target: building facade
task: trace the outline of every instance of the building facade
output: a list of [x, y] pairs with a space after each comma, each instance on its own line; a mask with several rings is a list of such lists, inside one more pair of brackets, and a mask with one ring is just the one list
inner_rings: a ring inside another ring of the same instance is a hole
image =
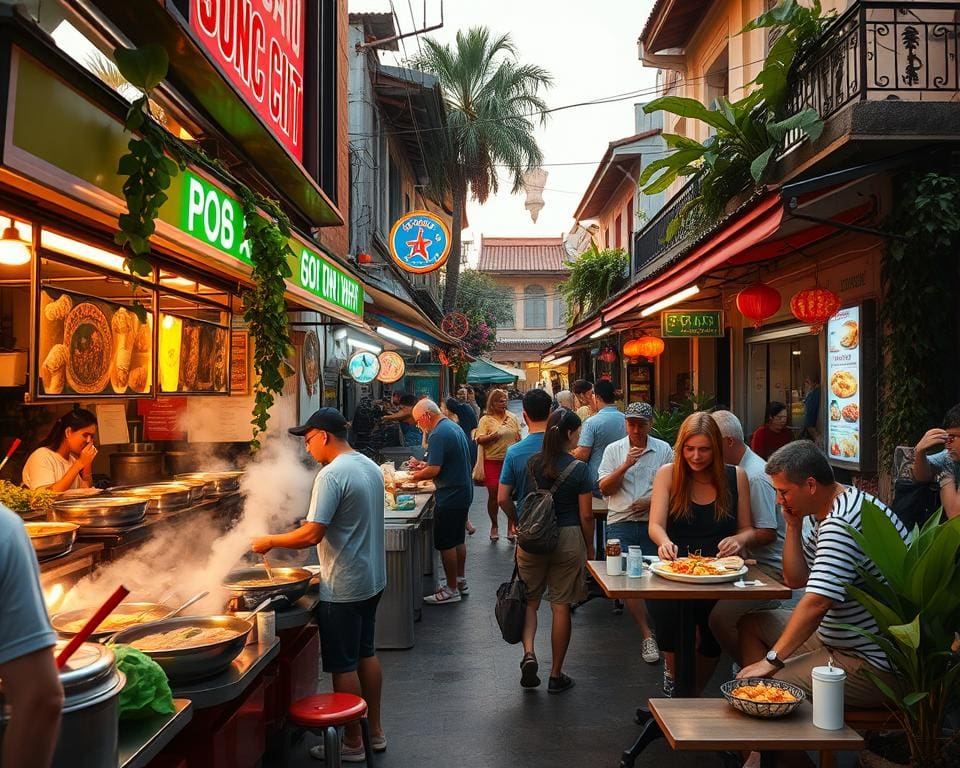
[[570, 258], [563, 244], [563, 238], [499, 238], [481, 237], [477, 269], [498, 284], [510, 299], [513, 309], [513, 320], [498, 327], [496, 345], [491, 353], [491, 360], [526, 371], [526, 381], [518, 382], [522, 389], [529, 388], [546, 378], [553, 390], [566, 385], [567, 369], [561, 366], [541, 369], [540, 360], [543, 351], [562, 337], [566, 331], [567, 306], [557, 286], [570, 274], [566, 263]]

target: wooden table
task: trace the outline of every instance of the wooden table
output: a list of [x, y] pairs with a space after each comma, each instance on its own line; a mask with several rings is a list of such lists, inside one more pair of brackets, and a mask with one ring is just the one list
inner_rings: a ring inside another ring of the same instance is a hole
[[676, 750], [745, 750], [760, 751], [762, 768], [773, 767], [776, 751], [813, 751], [828, 752], [858, 750], [863, 747], [863, 737], [848, 726], [838, 730], [824, 730], [813, 725], [811, 703], [805, 700], [794, 713], [783, 718], [769, 719], [754, 718], [737, 711], [725, 699], [649, 699], [650, 710], [670, 746]]
[[[678, 699], [696, 697], [696, 628], [692, 600], [720, 600], [725, 599], [754, 600], [790, 599], [792, 591], [755, 567], [748, 567], [744, 580], [760, 580], [763, 586], [735, 587], [732, 582], [702, 584], [672, 581], [655, 575], [645, 566], [642, 577], [610, 576], [606, 575], [606, 561], [587, 561], [588, 569], [608, 598], [678, 600], [680, 605], [677, 626], [678, 644], [675, 651], [675, 682], [674, 695]], [[646, 709], [637, 708], [637, 722], [644, 726], [642, 733], [630, 748], [623, 753], [621, 766], [632, 766], [637, 756], [649, 742], [661, 735], [658, 727]]]

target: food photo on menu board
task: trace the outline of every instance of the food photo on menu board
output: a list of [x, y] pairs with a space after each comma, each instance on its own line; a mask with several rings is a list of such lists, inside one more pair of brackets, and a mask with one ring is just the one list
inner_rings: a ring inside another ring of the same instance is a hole
[[829, 388], [828, 419], [828, 450], [832, 459], [853, 464], [859, 463], [861, 456], [861, 427], [860, 390], [861, 368], [860, 343], [860, 307], [841, 309], [827, 324], [827, 373]]
[[38, 391], [39, 396], [82, 395], [97, 396], [150, 394], [152, 389], [152, 316], [148, 314], [145, 322], [141, 322], [129, 307], [78, 294], [45, 288], [40, 293], [38, 358], [40, 362]]
[[161, 392], [227, 393], [228, 373], [229, 328], [161, 313], [158, 360]]

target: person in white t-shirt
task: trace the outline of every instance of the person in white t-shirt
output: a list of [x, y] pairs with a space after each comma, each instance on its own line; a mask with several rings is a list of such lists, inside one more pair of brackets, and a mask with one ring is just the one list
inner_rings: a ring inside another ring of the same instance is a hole
[[97, 427], [97, 418], [91, 411], [76, 407], [60, 417], [54, 424], [44, 443], [31, 454], [23, 468], [22, 477], [24, 485], [31, 489], [44, 489], [58, 492], [92, 485], [92, 465], [98, 451], [93, 442]]

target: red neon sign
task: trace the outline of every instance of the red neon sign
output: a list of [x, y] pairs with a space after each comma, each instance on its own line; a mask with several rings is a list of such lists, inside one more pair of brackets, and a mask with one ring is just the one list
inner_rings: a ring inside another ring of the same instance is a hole
[[305, 12], [303, 0], [191, 0], [190, 23], [206, 51], [222, 68], [226, 75], [280, 140], [298, 160], [302, 160], [304, 41]]

